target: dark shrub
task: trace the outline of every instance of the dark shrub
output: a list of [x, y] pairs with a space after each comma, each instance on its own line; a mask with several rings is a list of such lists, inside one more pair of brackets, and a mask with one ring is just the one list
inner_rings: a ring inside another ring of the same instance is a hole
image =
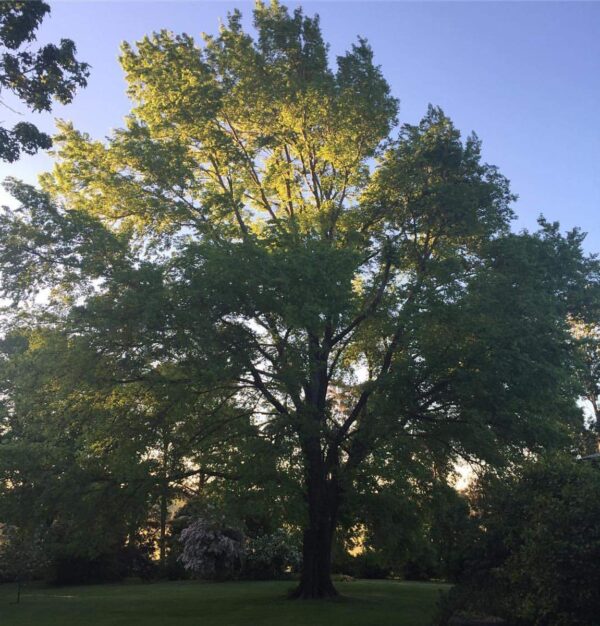
[[554, 457], [528, 464], [515, 475], [507, 477], [487, 477], [477, 485], [473, 502], [480, 529], [471, 551], [468, 573], [463, 582], [454, 589], [446, 602], [455, 610], [481, 610], [504, 617], [512, 624], [543, 626], [598, 626], [600, 620], [600, 468], [585, 461]]
[[112, 552], [99, 555], [92, 558], [79, 555], [63, 554], [52, 559], [47, 572], [47, 581], [52, 584], [63, 585], [70, 585], [115, 582], [122, 580], [127, 577], [138, 577], [144, 580], [149, 580], [157, 576], [157, 567], [145, 551], [133, 546], [126, 546]]
[[353, 557], [351, 557], [349, 571], [341, 573], [352, 575], [354, 578], [373, 579], [387, 579], [392, 573], [391, 569], [377, 552], [370, 550], [365, 551]]
[[72, 585], [111, 582], [115, 582], [123, 579], [125, 575], [118, 558], [116, 554], [105, 554], [92, 558], [87, 558], [79, 556], [64, 555], [53, 559], [48, 572], [48, 583], [62, 585]]

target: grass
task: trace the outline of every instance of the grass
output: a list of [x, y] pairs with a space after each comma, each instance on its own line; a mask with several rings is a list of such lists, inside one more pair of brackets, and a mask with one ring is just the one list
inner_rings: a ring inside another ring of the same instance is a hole
[[285, 598], [291, 582], [250, 582], [220, 583], [174, 582], [147, 584], [102, 585], [63, 588], [24, 588], [20, 605], [14, 605], [15, 585], [0, 585], [0, 625], [5, 626], [286, 626], [429, 626], [440, 592], [447, 589], [447, 585], [388, 581], [356, 581], [336, 584], [342, 596], [338, 599], [326, 601], [290, 601]]

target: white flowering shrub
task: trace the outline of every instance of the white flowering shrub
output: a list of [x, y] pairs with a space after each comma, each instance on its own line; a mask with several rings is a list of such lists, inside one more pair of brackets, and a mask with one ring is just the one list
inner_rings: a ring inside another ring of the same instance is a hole
[[256, 578], [278, 578], [288, 572], [298, 570], [301, 563], [301, 553], [298, 546], [289, 533], [282, 529], [278, 529], [273, 534], [256, 537], [249, 541], [246, 550], [246, 564], [245, 571], [248, 576]]
[[187, 570], [203, 578], [216, 578], [221, 579], [231, 577], [235, 572], [240, 570], [244, 555], [244, 539], [242, 533], [234, 529], [222, 528], [204, 519], [198, 519], [191, 524], [181, 532], [180, 539], [183, 549], [179, 559]]

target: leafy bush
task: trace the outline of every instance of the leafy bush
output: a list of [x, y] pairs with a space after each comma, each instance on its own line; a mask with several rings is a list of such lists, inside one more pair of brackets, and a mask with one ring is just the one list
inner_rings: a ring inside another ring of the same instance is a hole
[[378, 552], [370, 549], [368, 549], [363, 552], [355, 556], [349, 558], [344, 569], [341, 573], [349, 575], [355, 578], [368, 579], [385, 579], [390, 577], [392, 573], [391, 567], [387, 564], [387, 560]]
[[[350, 573], [355, 576], [380, 578], [389, 575], [410, 580], [444, 579], [454, 582], [460, 578], [472, 532], [473, 523], [467, 498], [445, 482], [423, 471], [418, 481], [411, 485], [408, 480], [387, 485], [375, 493], [372, 489], [357, 502], [355, 508], [359, 516], [354, 519], [354, 531], [346, 535], [344, 545], [338, 546], [334, 554], [334, 571]], [[359, 547], [364, 549], [363, 555], [354, 558], [347, 554], [349, 549]]]
[[506, 478], [488, 477], [478, 485], [473, 502], [481, 529], [471, 551], [469, 575], [448, 597], [442, 624], [454, 610], [467, 610], [492, 612], [515, 624], [542, 626], [592, 626], [600, 624], [600, 514], [600, 467], [563, 458], [550, 458], [528, 464], [515, 476]]
[[61, 554], [56, 554], [52, 557], [46, 572], [46, 579], [49, 583], [61, 585], [94, 584], [98, 583], [117, 582], [129, 576], [138, 577], [144, 580], [149, 580], [157, 576], [157, 567], [144, 550], [132, 545], [128, 545], [93, 556], [88, 556], [81, 554], [73, 554], [66, 551]]
[[47, 563], [43, 548], [42, 540], [39, 534], [26, 532], [13, 526], [1, 526], [0, 531], [0, 582], [22, 582], [41, 577]]
[[53, 558], [48, 572], [47, 579], [49, 583], [60, 585], [67, 585], [90, 584], [121, 581], [125, 575], [121, 567], [116, 554], [112, 553], [106, 553], [90, 558], [85, 556], [66, 554]]
[[258, 579], [269, 579], [280, 578], [287, 572], [299, 570], [301, 562], [301, 553], [297, 544], [289, 533], [282, 529], [278, 529], [272, 534], [259, 536], [248, 541], [246, 552], [246, 562], [244, 571], [247, 577]]

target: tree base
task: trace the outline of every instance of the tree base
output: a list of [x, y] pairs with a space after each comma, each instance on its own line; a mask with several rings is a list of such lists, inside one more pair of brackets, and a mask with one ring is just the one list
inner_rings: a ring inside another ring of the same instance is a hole
[[331, 580], [327, 581], [317, 581], [314, 583], [308, 583], [305, 581], [301, 581], [297, 588], [292, 591], [289, 595], [290, 599], [301, 599], [306, 600], [334, 598], [340, 596]]

